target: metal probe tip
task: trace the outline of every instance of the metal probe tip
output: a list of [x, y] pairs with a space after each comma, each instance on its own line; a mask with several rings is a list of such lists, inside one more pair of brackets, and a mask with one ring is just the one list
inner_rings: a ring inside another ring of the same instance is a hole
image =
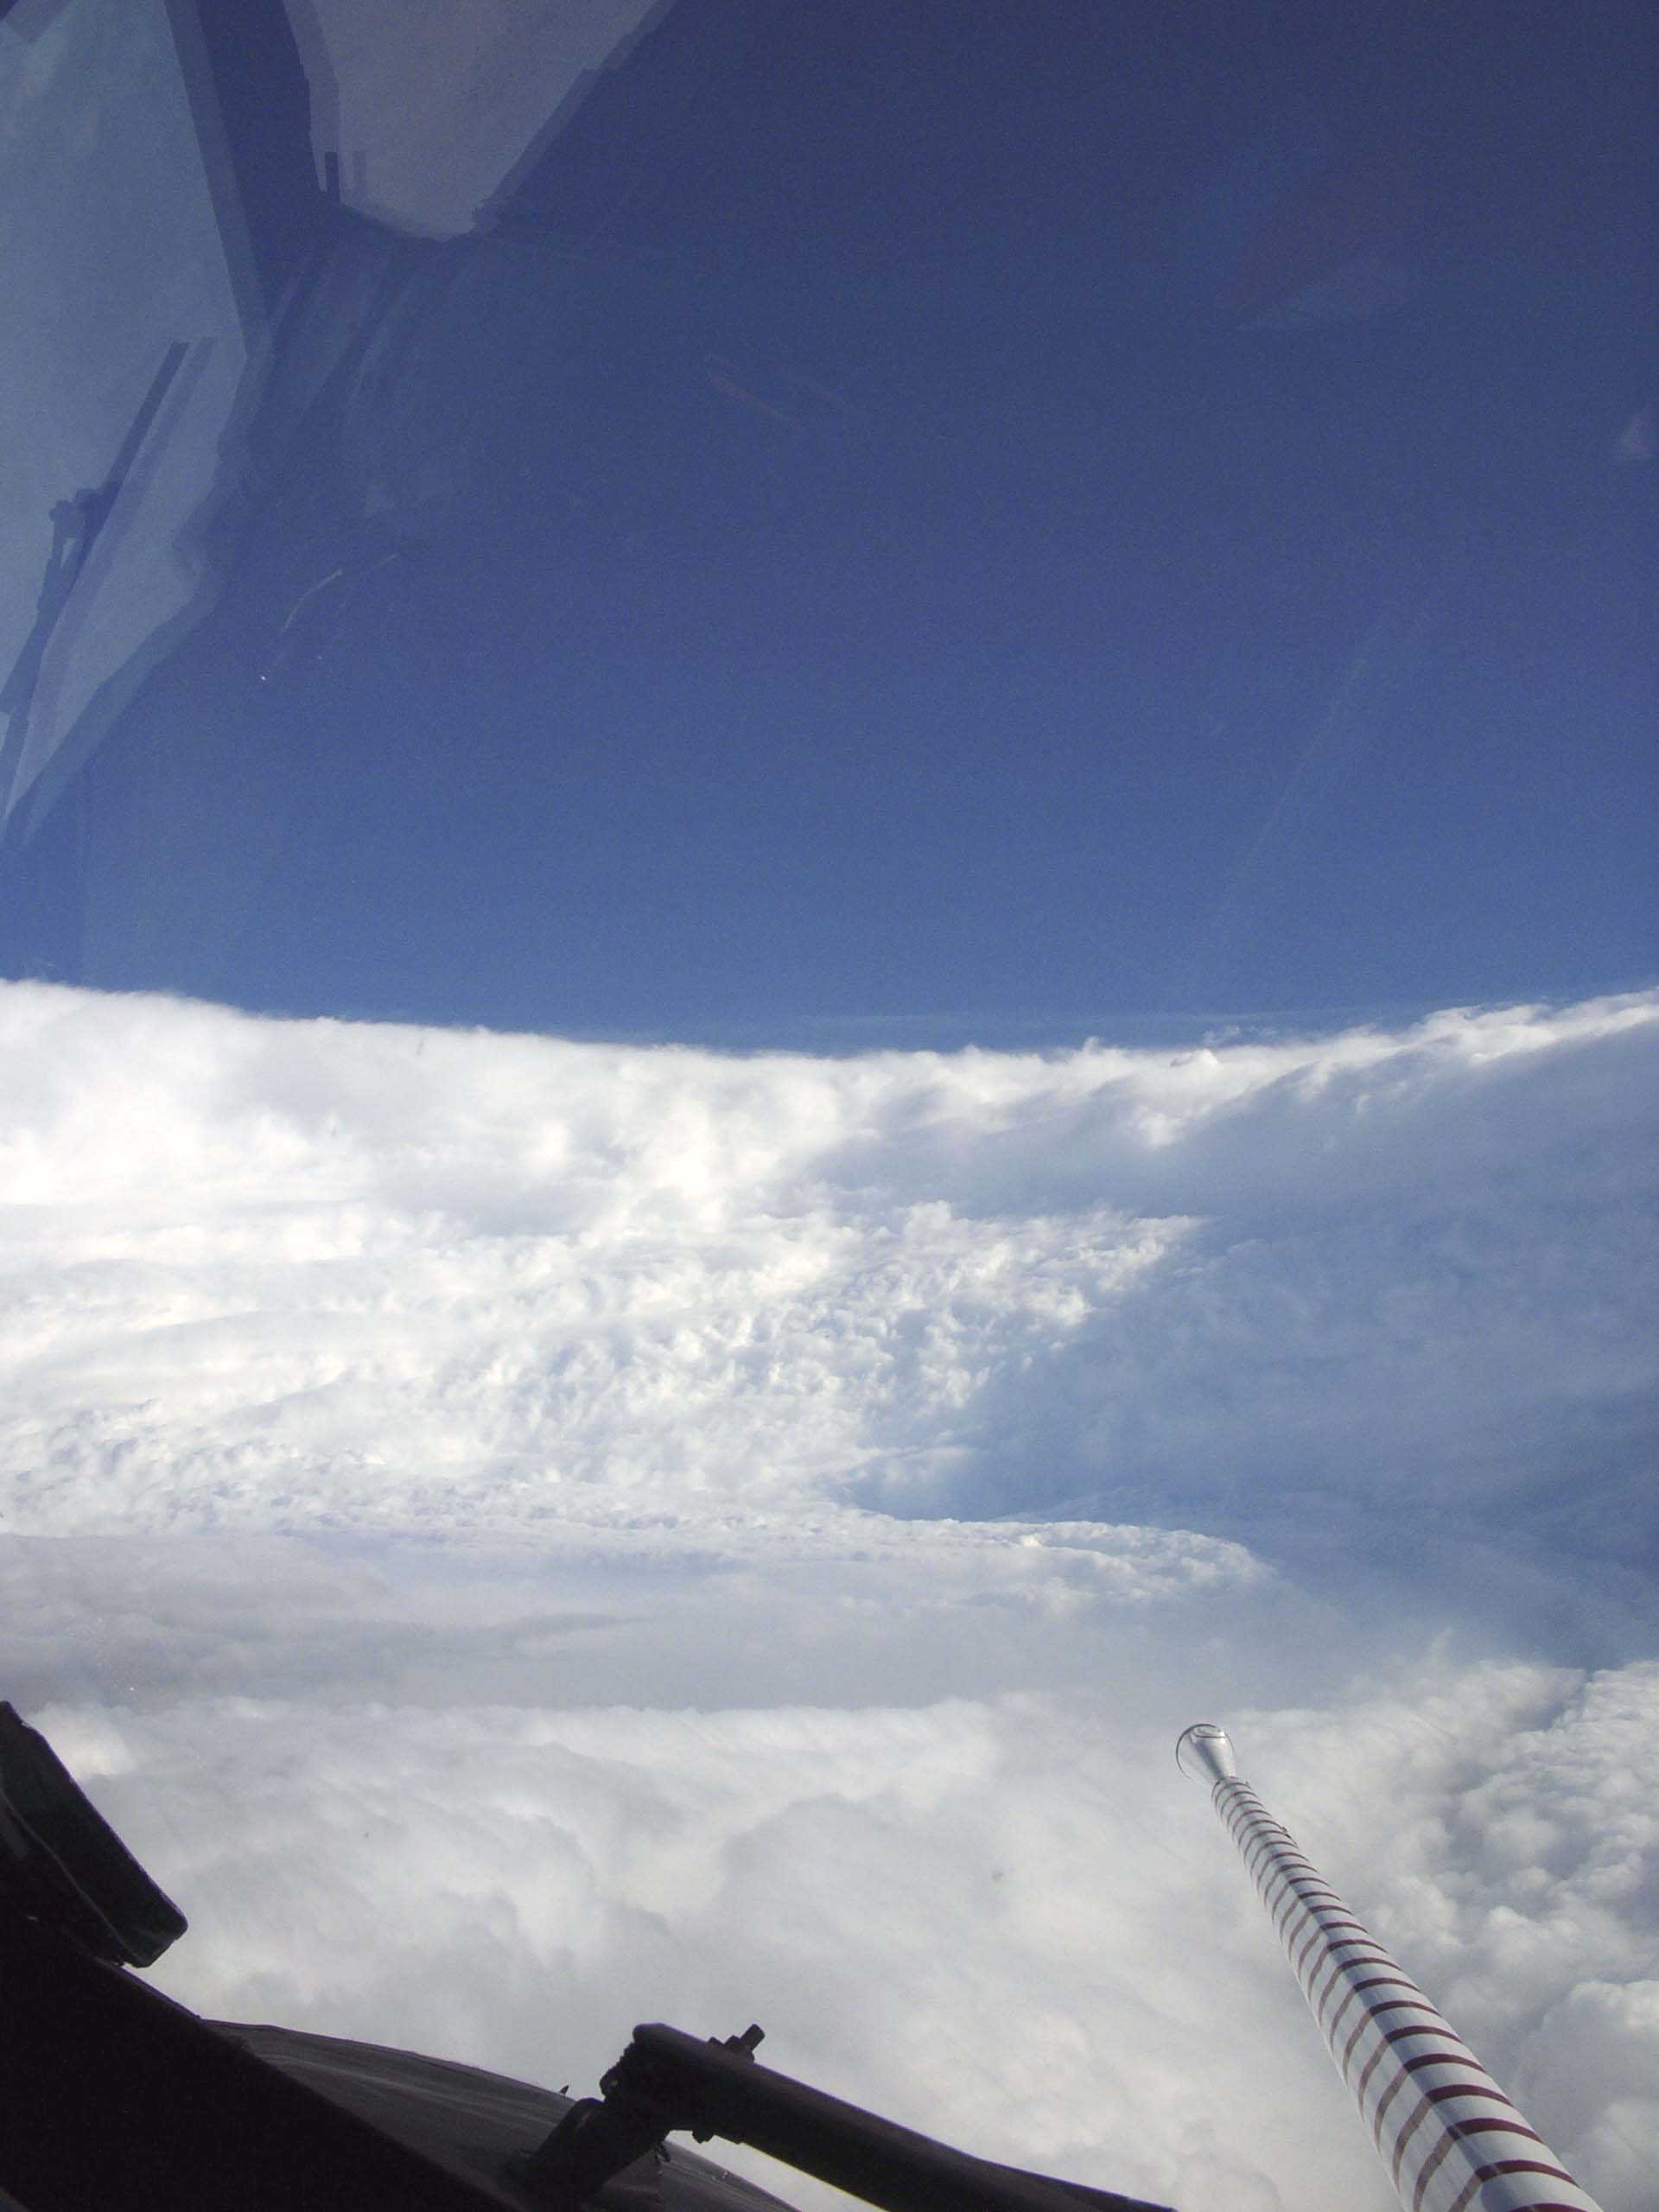
[[1211, 1722], [1200, 1722], [1189, 1726], [1177, 1740], [1176, 1760], [1184, 1774], [1211, 1789], [1223, 1781], [1236, 1778], [1236, 1770], [1231, 1743], [1224, 1729]]

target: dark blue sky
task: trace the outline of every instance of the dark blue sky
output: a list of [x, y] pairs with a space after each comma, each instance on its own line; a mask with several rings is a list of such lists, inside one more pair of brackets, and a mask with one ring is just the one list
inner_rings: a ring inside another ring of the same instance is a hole
[[1659, 392], [1653, 69], [1637, 6], [1328, 9], [841, 0], [836, 7], [681, 0], [512, 181], [478, 234], [441, 243], [378, 227], [312, 190], [301, 74], [279, 8], [253, 8], [205, 54], [272, 334], [272, 369], [222, 460], [195, 618], [137, 685], [76, 781], [3, 853], [6, 970], [185, 989], [268, 1008], [756, 1040], [858, 1033], [1059, 1034], [1144, 1020], [1583, 993], [1651, 979], [1656, 956], [1656, 462], [1615, 459], [1620, 433]]

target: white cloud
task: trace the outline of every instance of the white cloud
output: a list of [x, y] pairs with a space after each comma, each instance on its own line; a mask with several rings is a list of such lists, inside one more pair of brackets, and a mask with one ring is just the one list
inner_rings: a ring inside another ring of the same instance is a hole
[[[1169, 1731], [1119, 1690], [843, 1710], [783, 1706], [721, 1712], [483, 1706], [429, 1709], [229, 1699], [139, 1711], [47, 1709], [41, 1720], [149, 1864], [194, 1910], [195, 1925], [158, 1978], [202, 2009], [439, 2048], [524, 2076], [590, 2083], [641, 2016], [721, 2033], [760, 2018], [772, 2063], [982, 2151], [1207, 2212], [1230, 2202], [1385, 2206], [1389, 2196], [1224, 1834], [1169, 1758]], [[1651, 2206], [1659, 2122], [1649, 2094], [1659, 1915], [1607, 1892], [1608, 1866], [1653, 1887], [1655, 1821], [1635, 1813], [1611, 1842], [1599, 1821], [1609, 1770], [1659, 1718], [1659, 1669], [1599, 1676], [1491, 1662], [1449, 1676], [1439, 1665], [1324, 1712], [1246, 1716], [1237, 1730], [1246, 1767], [1308, 1850], [1444, 2001], [1540, 2126], [1611, 2206]], [[1516, 1789], [1558, 1833], [1546, 1895], [1487, 1834], [1482, 1798]], [[1659, 1777], [1647, 1752], [1634, 1779], [1647, 1805]]]
[[0, 1445], [16, 1525], [46, 1531], [105, 1526], [484, 1527], [830, 1499], [981, 1516], [1033, 1507], [1109, 1521], [1219, 1512], [1283, 1529], [1287, 1488], [1356, 1510], [1413, 1499], [1517, 1511], [1568, 1465], [1593, 1481], [1619, 1474], [1659, 1370], [1647, 1102], [1659, 1049], [1659, 1000], [1651, 995], [1566, 1011], [1441, 1015], [1411, 1030], [1194, 1052], [747, 1058], [245, 1018], [203, 1007], [14, 987], [0, 1001], [11, 1109], [0, 1156], [16, 1265], [8, 1281], [12, 1413]]
[[721, 2032], [760, 2016], [775, 2062], [984, 2152], [1205, 2209], [1386, 2202], [1386, 2190], [1224, 1837], [1168, 1756], [1176, 1728], [1204, 1711], [1236, 1724], [1246, 1771], [1612, 2207], [1656, 2206], [1655, 2032], [1650, 1517], [1639, 1423], [1654, 1395], [1651, 1111], [1659, 994], [1568, 1008], [1443, 1014], [1408, 1030], [1154, 1051], [747, 1057], [250, 1018], [200, 1005], [2, 988], [0, 1575], [15, 1700], [40, 1719], [196, 1923], [162, 1976], [192, 2003], [429, 2047], [550, 2080], [591, 2079], [643, 2016]]

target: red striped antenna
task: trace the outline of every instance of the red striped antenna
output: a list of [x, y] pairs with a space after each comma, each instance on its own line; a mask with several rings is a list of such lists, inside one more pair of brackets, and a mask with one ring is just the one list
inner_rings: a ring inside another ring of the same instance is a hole
[[1185, 1773], [1210, 1788], [1213, 1805], [1236, 1846], [1280, 1937], [1311, 2010], [1387, 2170], [1403, 2212], [1599, 2212], [1425, 1994], [1376, 1940], [1238, 1777], [1228, 1733], [1214, 1723], [1188, 1726], [1177, 1742], [1177, 1760]]

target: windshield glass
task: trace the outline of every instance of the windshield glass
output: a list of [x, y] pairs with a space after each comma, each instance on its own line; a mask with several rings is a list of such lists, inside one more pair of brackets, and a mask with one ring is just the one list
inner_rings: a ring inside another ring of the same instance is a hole
[[1605, 2203], [1656, 2204], [1654, 1840], [1630, 1777], [1655, 1755], [1653, 1179], [1659, 695], [1659, 69], [1642, 6], [817, 0], [13, 0], [1, 10], [0, 1192], [5, 1681], [194, 1923], [155, 1979], [201, 2012], [406, 2046], [586, 2091], [644, 2018], [721, 2036], [760, 2018], [772, 2063], [988, 2156], [1201, 2211], [1389, 2199], [1226, 1852], [1168, 1755], [1199, 1713], [1232, 1726], [1249, 1775]]

